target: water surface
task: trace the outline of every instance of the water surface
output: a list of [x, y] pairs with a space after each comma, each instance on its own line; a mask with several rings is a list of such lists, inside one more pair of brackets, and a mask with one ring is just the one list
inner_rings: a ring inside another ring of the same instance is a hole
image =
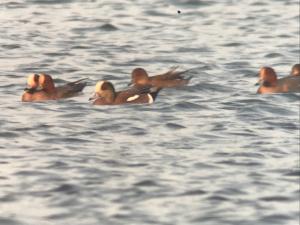
[[[0, 4], [0, 75], [1, 79], [0, 142], [0, 224], [11, 225], [46, 224], [85, 224], [202, 224], [206, 225], [227, 224], [299, 224], [299, 94], [256, 95], [257, 72], [261, 66], [273, 66], [280, 77], [287, 75], [292, 65], [299, 62], [299, 0], [241, 0], [211, 1], [189, 0], [155, 0], [150, 3], [139, 0], [105, 1], [89, 0], [2, 0]], [[126, 87], [132, 68], [143, 67], [151, 74], [163, 73], [173, 66], [178, 66], [182, 69], [192, 69], [189, 73], [193, 78], [187, 88], [163, 89], [153, 105], [114, 106], [94, 107], [86, 101], [92, 93], [96, 82], [103, 79], [111, 80], [119, 90]], [[27, 74], [45, 72], [51, 74], [59, 84], [85, 77], [89, 77], [89, 83], [82, 95], [77, 98], [39, 103], [24, 103], [20, 101]]]

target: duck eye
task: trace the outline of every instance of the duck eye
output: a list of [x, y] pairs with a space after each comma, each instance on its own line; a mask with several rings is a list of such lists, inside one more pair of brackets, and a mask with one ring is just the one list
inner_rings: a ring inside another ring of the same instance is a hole
[[263, 86], [267, 87], [271, 87], [271, 83], [268, 81], [263, 81]]

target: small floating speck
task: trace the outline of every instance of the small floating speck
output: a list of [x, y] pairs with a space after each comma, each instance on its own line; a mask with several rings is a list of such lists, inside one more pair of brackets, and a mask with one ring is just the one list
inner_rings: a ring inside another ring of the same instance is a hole
[[174, 123], [168, 123], [165, 125], [169, 128], [174, 129], [182, 129], [187, 127]]
[[108, 31], [114, 31], [119, 29], [115, 26], [111, 24], [105, 24], [101, 26], [100, 29]]
[[275, 58], [282, 57], [282, 54], [278, 53], [270, 53], [264, 56], [267, 58]]

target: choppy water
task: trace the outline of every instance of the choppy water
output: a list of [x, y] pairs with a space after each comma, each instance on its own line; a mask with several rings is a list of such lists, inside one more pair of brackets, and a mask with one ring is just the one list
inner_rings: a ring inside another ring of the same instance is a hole
[[[299, 0], [234, 0], [214, 1], [186, 0], [121, 1], [73, 0], [0, 0], [0, 72], [1, 78], [0, 137], [0, 225], [97, 224], [240, 224], [299, 224], [299, 94], [255, 95], [258, 68], [267, 65], [274, 67], [280, 76], [287, 75], [292, 65], [299, 62]], [[102, 79], [111, 80], [120, 90], [128, 83], [131, 70], [136, 67], [144, 67], [152, 74], [164, 72], [175, 64], [184, 69], [192, 68], [193, 79], [186, 88], [162, 90], [154, 105], [99, 107], [91, 106], [87, 101], [93, 90], [95, 82]], [[91, 79], [82, 96], [71, 99], [41, 103], [21, 103], [20, 98], [28, 74], [34, 72], [48, 72], [60, 83], [86, 77]]]

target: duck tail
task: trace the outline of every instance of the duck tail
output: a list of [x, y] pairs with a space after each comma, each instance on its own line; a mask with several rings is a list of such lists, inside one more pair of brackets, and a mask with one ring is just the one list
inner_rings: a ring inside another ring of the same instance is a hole
[[178, 66], [174, 67], [176, 66], [172, 67], [171, 68], [166, 74], [165, 72], [165, 75], [167, 79], [186, 79], [185, 77], [186, 73], [190, 71], [190, 70], [179, 71], [175, 71], [179, 68]]
[[83, 82], [81, 83], [77, 83], [73, 84], [73, 90], [76, 92], [80, 92], [84, 89], [87, 84], [87, 82]]
[[80, 92], [84, 89], [87, 84], [87, 82], [81, 82], [83, 81], [88, 79], [89, 78], [85, 78], [72, 82], [68, 83], [67, 86], [71, 87], [72, 91], [76, 92]]

